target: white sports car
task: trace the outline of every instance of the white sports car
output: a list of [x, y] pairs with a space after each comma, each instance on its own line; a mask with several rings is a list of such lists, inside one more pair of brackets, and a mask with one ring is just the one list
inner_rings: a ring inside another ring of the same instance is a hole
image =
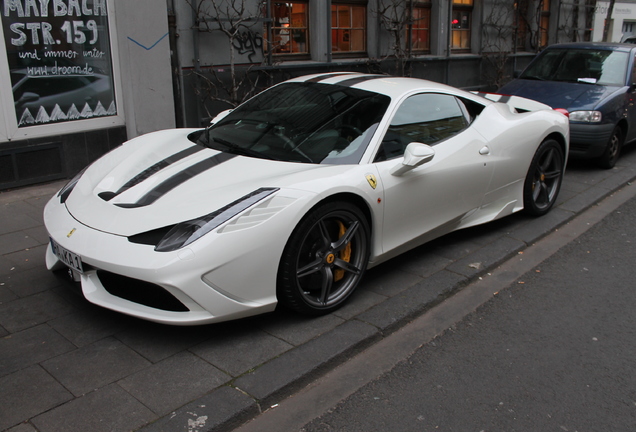
[[568, 118], [545, 105], [518, 97], [505, 98], [503, 103], [447, 86], [418, 79], [347, 73], [335, 73], [295, 78], [268, 89], [237, 108], [218, 115], [206, 130], [180, 129], [156, 132], [130, 140], [92, 164], [60, 190], [45, 207], [44, 220], [51, 239], [46, 258], [48, 269], [70, 268], [88, 301], [119, 312], [162, 323], [182, 325], [201, 324], [233, 319], [274, 310], [278, 303], [305, 314], [325, 314], [343, 305], [362, 279], [366, 269], [445, 233], [494, 220], [521, 210], [540, 216], [550, 210], [558, 196], [568, 152]]

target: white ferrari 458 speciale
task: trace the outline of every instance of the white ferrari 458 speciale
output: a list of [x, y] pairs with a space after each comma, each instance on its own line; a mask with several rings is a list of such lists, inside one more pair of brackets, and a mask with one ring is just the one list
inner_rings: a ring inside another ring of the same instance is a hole
[[546, 214], [554, 204], [561, 185], [568, 152], [569, 133], [567, 117], [545, 105], [524, 98], [474, 94], [425, 80], [353, 73], [333, 73], [296, 78], [271, 87], [233, 110], [219, 114], [206, 129], [180, 129], [159, 131], [130, 140], [90, 165], [58, 192], [45, 207], [44, 219], [50, 238], [46, 259], [48, 269], [70, 268], [89, 302], [126, 314], [156, 322], [180, 325], [202, 324], [238, 318], [274, 310], [278, 303], [305, 314], [323, 314], [337, 309], [352, 294], [368, 268], [451, 231], [488, 222], [522, 210], [534, 215]]

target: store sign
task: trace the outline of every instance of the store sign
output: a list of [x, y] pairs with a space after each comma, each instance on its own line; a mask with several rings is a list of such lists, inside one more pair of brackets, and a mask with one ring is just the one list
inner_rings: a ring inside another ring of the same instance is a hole
[[3, 0], [2, 11], [2, 25], [10, 72], [13, 98], [19, 127], [23, 127], [56, 122], [65, 122], [117, 114], [112, 72], [112, 65], [106, 0]]

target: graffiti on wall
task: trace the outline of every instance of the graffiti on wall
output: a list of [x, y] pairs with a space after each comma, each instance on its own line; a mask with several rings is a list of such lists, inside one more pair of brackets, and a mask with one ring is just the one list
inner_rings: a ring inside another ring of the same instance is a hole
[[239, 30], [233, 42], [233, 45], [239, 55], [247, 56], [249, 63], [254, 63], [254, 55], [262, 55], [263, 39], [261, 34], [252, 30], [248, 27], [242, 26]]

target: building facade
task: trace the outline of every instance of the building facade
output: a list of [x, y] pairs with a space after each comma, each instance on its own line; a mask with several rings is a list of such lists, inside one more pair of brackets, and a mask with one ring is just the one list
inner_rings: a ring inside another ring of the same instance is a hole
[[0, 12], [4, 43], [0, 45], [0, 83], [2, 97], [0, 101], [0, 190], [8, 188], [72, 176], [89, 163], [130, 137], [175, 125], [167, 15], [164, 1], [148, 0], [123, 1], [117, 0], [3, 0]]
[[[594, 0], [303, 0], [283, 2], [268, 0], [1, 0], [3, 42], [0, 46], [0, 190], [70, 176], [112, 148], [140, 134], [171, 127], [201, 127], [220, 111], [235, 106], [261, 89], [294, 76], [337, 71], [354, 71], [403, 75], [425, 78], [467, 89], [495, 90], [510, 78], [514, 70], [522, 69], [542, 48], [552, 43], [596, 38], [602, 6]], [[623, 10], [623, 3], [616, 3], [616, 10]]]

